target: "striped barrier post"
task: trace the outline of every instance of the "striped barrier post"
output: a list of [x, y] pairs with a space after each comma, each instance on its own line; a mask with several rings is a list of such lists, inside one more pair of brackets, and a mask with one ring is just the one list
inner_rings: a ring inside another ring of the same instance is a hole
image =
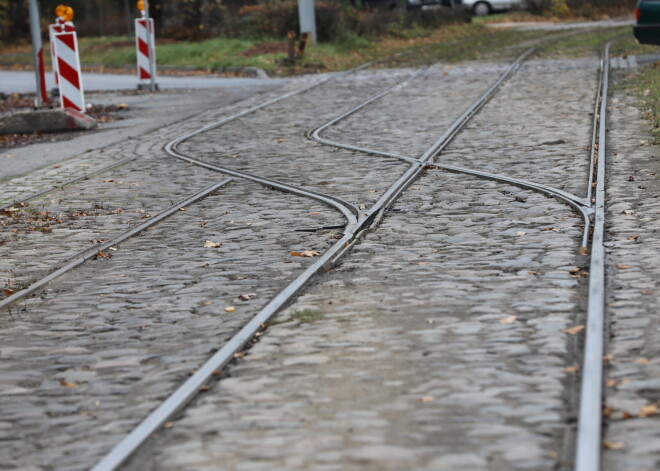
[[[155, 45], [154, 22], [152, 18], [140, 18], [135, 20], [136, 36], [137, 70], [138, 68], [138, 88], [150, 88], [152, 83], [155, 83], [156, 73]], [[153, 78], [150, 72], [153, 71]], [[147, 30], [147, 23], [149, 27]], [[151, 43], [151, 49], [149, 46]]]
[[68, 22], [61, 16], [56, 19], [56, 23], [49, 25], [49, 33], [52, 64], [53, 73], [54, 77], [55, 91], [59, 85], [59, 81], [57, 63], [57, 57], [55, 52], [54, 41], [55, 43], [54, 36], [55, 34], [65, 32], [74, 32], [75, 30], [72, 22]]
[[84, 95], [81, 77], [81, 70], [78, 50], [77, 37], [75, 31], [66, 31], [53, 34], [55, 56], [57, 63], [57, 67], [59, 78], [60, 102], [62, 108], [71, 108], [84, 113], [85, 109]]

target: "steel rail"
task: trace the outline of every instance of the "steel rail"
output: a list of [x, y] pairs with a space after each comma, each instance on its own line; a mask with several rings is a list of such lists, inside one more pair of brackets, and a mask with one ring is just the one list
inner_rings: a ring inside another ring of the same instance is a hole
[[[587, 197], [583, 198], [568, 192], [546, 185], [539, 184], [532, 181], [457, 166], [435, 163], [437, 167], [456, 173], [460, 173], [479, 177], [485, 179], [508, 183], [553, 197], [571, 206], [579, 212], [584, 224], [581, 247], [585, 251], [588, 244], [591, 221], [590, 217], [593, 213], [590, 201], [590, 190]], [[306, 136], [312, 140], [323, 144], [369, 154], [392, 158], [414, 164], [422, 160], [404, 155], [357, 146], [323, 138], [320, 133], [374, 102], [392, 93], [406, 83], [420, 75], [419, 71], [398, 84], [375, 95], [357, 106], [338, 115], [327, 122], [309, 131]], [[520, 61], [521, 62], [534, 50], [531, 49], [524, 54]], [[592, 181], [592, 173], [588, 182]], [[442, 148], [435, 155], [439, 154]]]
[[339, 142], [326, 139], [320, 136], [323, 131], [371, 104], [392, 93], [403, 86], [426, 72], [428, 68], [417, 71], [404, 80], [380, 92], [351, 109], [336, 116], [329, 121], [307, 132], [307, 137], [311, 140], [318, 142], [322, 144], [354, 151], [375, 155], [388, 157], [404, 161], [410, 163], [418, 162], [418, 159], [398, 154], [381, 151], [377, 151], [367, 148]]
[[234, 179], [227, 178], [223, 180], [207, 187], [195, 194], [159, 213], [155, 216], [132, 228], [99, 244], [93, 246], [80, 252], [76, 255], [69, 259], [70, 261], [55, 271], [33, 283], [27, 287], [11, 295], [4, 299], [0, 300], [0, 310], [33, 293], [52, 281], [84, 263], [99, 252], [107, 249], [137, 235], [152, 226], [179, 211], [180, 208], [188, 206], [198, 201], [224, 186]]
[[227, 167], [210, 164], [178, 152], [175, 148], [171, 148], [168, 143], [166, 147], [167, 152], [174, 157], [184, 161], [207, 169], [241, 178], [258, 183], [264, 186], [306, 197], [320, 201], [339, 210], [347, 220], [346, 231], [358, 224], [358, 208], [354, 205], [339, 198], [333, 196], [287, 184], [279, 181], [263, 177], [255, 176], [248, 173], [235, 170]]
[[127, 157], [80, 177], [75, 178], [62, 183], [62, 184], [53, 186], [47, 189], [34, 193], [22, 198], [14, 200], [14, 203], [1, 207], [2, 210], [7, 210], [13, 206], [17, 202], [24, 203], [44, 195], [52, 191], [64, 188], [66, 186], [85, 180], [102, 173], [113, 169], [131, 161], [136, 159], [138, 157]]
[[602, 65], [602, 85], [600, 99], [597, 166], [596, 170], [595, 213], [591, 253], [588, 308], [587, 312], [585, 350], [583, 362], [577, 437], [575, 471], [596, 471], [600, 470], [601, 454], [602, 424], [603, 365], [605, 322], [605, 249], [604, 245], [605, 215], [606, 146], [607, 134], [607, 106], [609, 71], [609, 51], [611, 43], [607, 43], [603, 52]]
[[[425, 162], [419, 158], [379, 199], [367, 212], [358, 214], [357, 223], [346, 227], [343, 237], [329, 248], [316, 262], [312, 264], [263, 308], [233, 337], [170, 396], [153, 411], [92, 468], [92, 471], [112, 471], [117, 469], [164, 423], [189, 403], [212, 377], [214, 372], [226, 366], [233, 358], [234, 353], [242, 349], [267, 322], [290, 302], [298, 292], [302, 288], [324, 267], [338, 260], [356, 237], [367, 229], [378, 215], [382, 215], [385, 210], [424, 168]], [[481, 95], [469, 109], [461, 115], [442, 138], [437, 140], [423, 156], [429, 160], [444, 143], [443, 139], [450, 141], [484, 103], [485, 104], [507, 78], [520, 67], [520, 58], [499, 77], [494, 86], [489, 87], [488, 91]], [[194, 132], [176, 139], [165, 147], [172, 156], [211, 169], [215, 167], [178, 153], [177, 146], [188, 138], [200, 132]], [[261, 178], [241, 172], [232, 171], [231, 175], [243, 174], [253, 182]], [[286, 185], [277, 182], [282, 191], [292, 191]], [[227, 169], [218, 167], [218, 171], [227, 172]], [[205, 129], [211, 129], [218, 126], [208, 125]], [[526, 57], [531, 51], [527, 51], [522, 57]]]

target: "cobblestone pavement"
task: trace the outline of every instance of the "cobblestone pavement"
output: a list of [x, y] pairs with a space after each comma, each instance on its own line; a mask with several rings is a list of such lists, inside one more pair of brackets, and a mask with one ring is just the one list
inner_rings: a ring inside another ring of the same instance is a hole
[[[562, 455], [568, 417], [566, 383], [572, 383], [572, 375], [563, 371], [571, 362], [564, 329], [572, 326], [577, 318], [579, 281], [568, 272], [576, 263], [576, 245], [579, 232], [563, 205], [518, 189], [435, 171], [418, 182], [419, 191], [409, 191], [379, 229], [364, 242], [341, 265], [309, 290], [224, 379], [213, 393], [202, 398], [145, 455], [156, 456], [149, 469], [314, 470], [370, 469], [377, 470], [552, 469]], [[525, 195], [527, 203], [515, 202], [516, 195]], [[146, 469], [139, 455], [136, 469]]]
[[[232, 367], [213, 393], [203, 397], [134, 460], [133, 469], [257, 470], [268, 469], [479, 470], [548, 470], [571, 466], [577, 377], [575, 373], [577, 337], [564, 331], [580, 324], [585, 277], [578, 269], [586, 263], [578, 254], [581, 220], [569, 208], [553, 200], [517, 188], [434, 170], [416, 182], [386, 217], [382, 225], [338, 267], [309, 289], [248, 353]], [[526, 67], [501, 92], [508, 100], [495, 97], [468, 128], [441, 158], [457, 165], [500, 171], [531, 180], [551, 168], [555, 181], [580, 194], [586, 187], [588, 152], [597, 69], [556, 62], [556, 73]], [[400, 106], [424, 91], [425, 79], [396, 94], [335, 127], [332, 137], [358, 135], [375, 121], [382, 128], [382, 109]], [[563, 101], [585, 105], [556, 116], [554, 108], [538, 106], [539, 97], [550, 95], [557, 80], [572, 86], [563, 89]], [[474, 74], [465, 73], [466, 81], [455, 80], [449, 91], [428, 98], [444, 97], [451, 106], [455, 91], [464, 85], [468, 91]], [[400, 112], [407, 123], [424, 122], [425, 116], [413, 105]], [[398, 151], [423, 149], [419, 135], [403, 137]], [[508, 167], [513, 148], [530, 163]], [[549, 152], [545, 140], [554, 142], [567, 153]], [[384, 145], [382, 140], [362, 141], [360, 145]], [[511, 124], [492, 128], [491, 121]]]
[[609, 205], [607, 214], [608, 226], [608, 313], [610, 325], [609, 353], [612, 357], [606, 376], [606, 420], [605, 439], [610, 449], [605, 451], [604, 471], [650, 471], [660, 469], [660, 416], [656, 415], [660, 399], [660, 329], [658, 315], [660, 300], [660, 270], [658, 262], [660, 243], [660, 186], [658, 176], [660, 165], [658, 146], [653, 144], [653, 138], [640, 123], [640, 110], [624, 90], [616, 89], [610, 110], [611, 116], [610, 172], [607, 181]]
[[[567, 205], [522, 189], [429, 168], [387, 214], [380, 227], [352, 250], [338, 266], [318, 278], [249, 351], [218, 376], [222, 379], [154, 437], [129, 463], [128, 469], [217, 470], [544, 470], [569, 469], [572, 461], [580, 337], [565, 330], [583, 323], [587, 260], [578, 254], [582, 221]], [[316, 202], [238, 180], [129, 241], [64, 276], [0, 319], [0, 469], [88, 469], [266, 303], [315, 259], [291, 255], [308, 249], [323, 254], [341, 231], [342, 215]], [[95, 241], [110, 237], [225, 176], [175, 161], [161, 150], [168, 140], [314, 80], [308, 77], [274, 91], [151, 133], [140, 145], [128, 143], [103, 149], [104, 155], [137, 157], [124, 165], [31, 202], [20, 223], [5, 218], [0, 245], [0, 271], [11, 286], [21, 287]], [[361, 208], [368, 208], [407, 167], [404, 163], [320, 145], [305, 139], [305, 132], [415, 71], [403, 70], [362, 71], [299, 95], [182, 143], [180, 150], [204, 160], [341, 197]], [[492, 171], [550, 184], [584, 196], [598, 61], [530, 61], [494, 98], [440, 158], [446, 163]], [[478, 62], [450, 67], [440, 64], [387, 97], [327, 131], [327, 138], [417, 156], [504, 70], [502, 64]], [[652, 431], [633, 425], [655, 423], [649, 417], [610, 423], [611, 442], [624, 441], [627, 447], [606, 452], [606, 463], [613, 470], [653, 463]], [[618, 365], [636, 368], [637, 375], [609, 390], [608, 403], [650, 405], [658, 397], [627, 385], [653, 381], [653, 338], [633, 357], [646, 356], [649, 364], [612, 360], [611, 378], [632, 376]], [[623, 276], [638, 270], [622, 268], [611, 281], [624, 296], [620, 314], [612, 310], [612, 350], [625, 352], [631, 329], [647, 329], [627, 304], [640, 289], [652, 291], [639, 301], [653, 300], [652, 287]], [[642, 126], [622, 97], [612, 123], [627, 123], [611, 139], [648, 159], [647, 147], [629, 146], [625, 137]], [[640, 245], [627, 241], [631, 214], [612, 215], [612, 236], [634, 252]], [[654, 243], [649, 237], [645, 271], [639, 276], [652, 276]], [[610, 194], [624, 200], [631, 182], [620, 180]], [[650, 232], [653, 211], [636, 203], [635, 218], [644, 211]], [[27, 192], [50, 177], [24, 178]]]

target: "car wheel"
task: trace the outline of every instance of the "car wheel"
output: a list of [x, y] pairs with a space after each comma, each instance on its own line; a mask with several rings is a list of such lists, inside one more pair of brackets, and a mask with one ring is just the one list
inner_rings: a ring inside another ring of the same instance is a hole
[[476, 16], [485, 16], [490, 14], [491, 13], [491, 9], [490, 5], [486, 2], [477, 2], [473, 7], [473, 11]]

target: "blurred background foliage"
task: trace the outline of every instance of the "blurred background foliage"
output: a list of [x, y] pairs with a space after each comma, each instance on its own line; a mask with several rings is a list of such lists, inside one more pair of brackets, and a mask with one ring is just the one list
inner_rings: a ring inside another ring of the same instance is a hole
[[[155, 17], [158, 37], [176, 40], [203, 40], [215, 37], [246, 38], [283, 38], [289, 30], [298, 30], [297, 2], [293, 0], [150, 0], [151, 16]], [[469, 15], [462, 9], [443, 8], [424, 11], [407, 11], [403, 8], [393, 12], [387, 7], [377, 8], [378, 3], [388, 6], [392, 3], [364, 0], [315, 0], [318, 38], [323, 42], [339, 42], [362, 37], [375, 37], [387, 34], [399, 34], [410, 27], [433, 28], [449, 23], [469, 21]], [[133, 35], [133, 19], [139, 16], [135, 0], [39, 0], [43, 30], [54, 20], [54, 9], [59, 3], [74, 7], [76, 28], [81, 36]], [[565, 18], [596, 18], [606, 15], [613, 16], [631, 14], [637, 0], [532, 0], [529, 6], [530, 13]], [[29, 41], [27, 0], [0, 0], [0, 41], [5, 44]], [[405, 2], [397, 0], [400, 7]]]

